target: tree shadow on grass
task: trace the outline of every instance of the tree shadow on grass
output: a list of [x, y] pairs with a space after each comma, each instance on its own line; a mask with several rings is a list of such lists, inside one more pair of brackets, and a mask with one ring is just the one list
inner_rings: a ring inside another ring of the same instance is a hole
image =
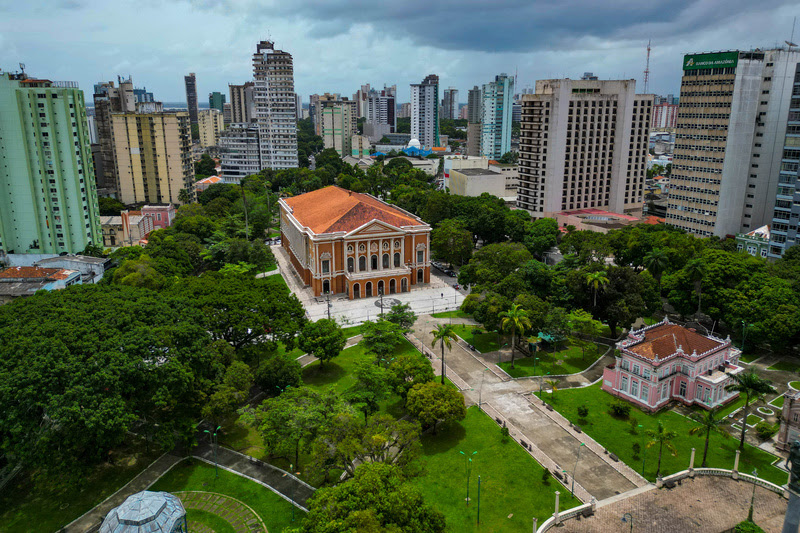
[[437, 434], [434, 435], [431, 430], [424, 434], [421, 440], [423, 448], [423, 452], [426, 456], [439, 454], [448, 452], [459, 445], [460, 442], [466, 438], [466, 431], [462, 424], [455, 422], [441, 423], [437, 428]]
[[303, 381], [307, 384], [318, 386], [323, 386], [332, 384], [337, 382], [347, 374], [347, 370], [336, 363], [330, 361], [322, 365], [316, 363], [304, 369], [302, 375]]

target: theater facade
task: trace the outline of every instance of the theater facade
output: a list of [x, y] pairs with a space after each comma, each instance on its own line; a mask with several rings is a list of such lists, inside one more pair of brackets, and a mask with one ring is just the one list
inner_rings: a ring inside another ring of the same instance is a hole
[[350, 299], [354, 299], [408, 292], [413, 286], [430, 283], [430, 226], [411, 213], [366, 194], [353, 192], [334, 186], [331, 186], [293, 197], [280, 199], [282, 244], [301, 280], [318, 296], [329, 294], [346, 294]]

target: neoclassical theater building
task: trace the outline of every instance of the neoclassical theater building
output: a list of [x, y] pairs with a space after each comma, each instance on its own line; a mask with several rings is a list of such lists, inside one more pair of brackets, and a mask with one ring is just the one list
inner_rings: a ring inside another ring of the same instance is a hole
[[333, 186], [280, 200], [282, 245], [288, 253], [293, 266], [304, 283], [312, 289], [315, 296], [344, 293], [351, 299], [406, 292], [414, 285], [430, 282], [430, 226], [414, 215], [367, 194], [357, 193]]

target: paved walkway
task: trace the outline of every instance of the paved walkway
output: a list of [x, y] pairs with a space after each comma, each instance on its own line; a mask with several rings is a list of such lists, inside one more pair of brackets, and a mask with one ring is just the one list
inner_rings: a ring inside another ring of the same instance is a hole
[[[721, 532], [730, 530], [737, 524], [747, 518], [753, 488], [753, 484], [722, 477], [698, 476], [693, 479], [686, 479], [673, 489], [655, 489], [609, 502], [599, 502], [595, 515], [588, 518], [572, 519], [563, 522], [563, 526], [552, 530], [561, 533], [583, 533], [610, 532], [627, 533], [631, 531], [630, 522], [623, 523], [621, 519], [626, 512], [633, 516], [633, 530], [651, 533]], [[761, 487], [755, 487], [754, 521], [767, 533], [780, 533], [788, 502], [779, 495]]]
[[[292, 475], [272, 465], [221, 446], [218, 446], [216, 461], [218, 465], [228, 470], [242, 475], [270, 489], [302, 510], [307, 512], [306, 505], [307, 500], [313, 495], [316, 489]], [[212, 446], [207, 442], [202, 442], [194, 451], [192, 455], [213, 464], [215, 459]]]
[[[522, 433], [519, 439], [532, 444], [562, 469], [572, 473], [582, 439], [562, 427], [552, 419], [530, 405], [529, 401], [522, 395], [529, 391], [525, 385], [538, 387], [537, 380], [503, 380], [491, 370], [491, 365], [485, 365], [481, 358], [458, 343], [454, 343], [452, 349], [445, 354], [448, 376], [452, 381], [455, 373], [464, 382], [463, 391], [468, 404], [489, 403], [501, 417], [509, 422]], [[599, 500], [633, 489], [637, 486], [617, 470], [605, 454], [597, 454], [589, 450], [584, 450], [579, 460], [576, 479], [590, 494]], [[427, 315], [421, 315], [414, 326], [414, 333], [430, 354], [432, 336], [430, 332], [439, 323], [446, 323], [449, 319], [437, 319]], [[433, 363], [435, 369], [439, 366], [435, 357]]]
[[95, 507], [62, 529], [65, 532], [83, 533], [98, 528], [109, 511], [122, 504], [127, 497], [148, 488], [182, 458], [169, 454], [164, 454], [145, 469], [127, 484]]
[[[306, 367], [319, 359], [310, 354], [304, 354], [296, 359], [298, 363], [300, 363], [301, 367]], [[344, 348], [345, 349], [355, 346], [362, 340], [363, 336], [361, 334], [348, 338], [346, 344]]]
[[236, 533], [267, 533], [267, 528], [261, 519], [253, 509], [237, 499], [217, 493], [196, 491], [183, 491], [173, 493], [180, 498], [187, 511], [190, 529], [192, 532], [214, 531], [201, 524], [193, 524], [191, 518], [191, 509], [199, 510], [214, 514], [228, 523]]

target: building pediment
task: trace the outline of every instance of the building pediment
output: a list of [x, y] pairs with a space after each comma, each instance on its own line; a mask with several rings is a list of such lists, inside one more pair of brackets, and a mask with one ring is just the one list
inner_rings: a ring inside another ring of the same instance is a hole
[[368, 237], [380, 235], [384, 235], [388, 233], [402, 233], [402, 229], [382, 221], [375, 219], [348, 233], [344, 238], [363, 237]]

